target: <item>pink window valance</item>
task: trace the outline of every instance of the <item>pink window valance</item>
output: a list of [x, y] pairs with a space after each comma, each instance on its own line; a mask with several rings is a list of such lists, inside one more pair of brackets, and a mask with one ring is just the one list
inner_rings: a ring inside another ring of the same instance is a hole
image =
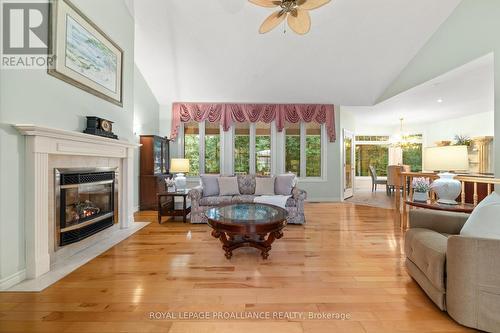
[[205, 121], [214, 122], [219, 122], [222, 124], [224, 131], [228, 131], [234, 122], [261, 122], [270, 123], [275, 120], [277, 130], [281, 132], [285, 126], [286, 122], [292, 123], [305, 122], [315, 122], [319, 124], [325, 124], [327, 130], [327, 134], [330, 142], [335, 142], [336, 136], [334, 117], [334, 105], [328, 104], [245, 104], [211, 103], [173, 103], [172, 116], [171, 140], [175, 140], [178, 134], [179, 128], [181, 124], [191, 121], [201, 122]]

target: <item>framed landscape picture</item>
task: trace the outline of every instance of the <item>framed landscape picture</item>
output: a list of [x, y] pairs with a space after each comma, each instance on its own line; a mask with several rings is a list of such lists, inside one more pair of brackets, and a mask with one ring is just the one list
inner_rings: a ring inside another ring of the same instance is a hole
[[68, 0], [53, 0], [51, 4], [51, 16], [49, 40], [49, 54], [55, 55], [55, 59], [48, 69], [48, 73], [66, 82], [117, 105], [123, 106], [122, 85], [123, 63], [123, 50], [115, 43], [95, 24]]

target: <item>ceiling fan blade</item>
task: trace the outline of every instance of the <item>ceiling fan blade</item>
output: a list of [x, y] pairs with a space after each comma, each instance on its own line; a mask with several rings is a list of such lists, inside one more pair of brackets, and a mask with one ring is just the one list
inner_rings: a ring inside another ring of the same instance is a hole
[[332, 0], [299, 0], [297, 3], [299, 8], [301, 9], [308, 10], [312, 10], [320, 7], [329, 3]]
[[250, 3], [263, 7], [273, 8], [279, 6], [281, 3], [281, 1], [265, 0], [249, 0]]
[[282, 22], [283, 22], [287, 15], [286, 13], [281, 10], [279, 10], [270, 15], [262, 24], [259, 30], [260, 34], [266, 33], [270, 31], [280, 24]]
[[294, 9], [288, 16], [287, 20], [288, 24], [293, 31], [298, 34], [305, 34], [309, 32], [311, 26], [311, 22], [309, 14], [307, 10], [298, 9]]

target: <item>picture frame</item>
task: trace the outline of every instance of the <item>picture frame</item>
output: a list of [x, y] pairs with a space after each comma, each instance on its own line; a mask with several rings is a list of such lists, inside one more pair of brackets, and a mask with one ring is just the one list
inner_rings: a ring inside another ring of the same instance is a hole
[[49, 41], [49, 55], [55, 55], [54, 61], [48, 67], [48, 74], [60, 79], [85, 91], [123, 108], [123, 50], [78, 8], [68, 0], [52, 0], [50, 4]]

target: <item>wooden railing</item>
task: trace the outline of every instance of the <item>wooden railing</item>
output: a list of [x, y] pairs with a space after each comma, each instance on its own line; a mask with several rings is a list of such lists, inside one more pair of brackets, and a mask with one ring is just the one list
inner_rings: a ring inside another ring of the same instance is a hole
[[[454, 178], [461, 182], [462, 186], [462, 191], [460, 197], [461, 204], [470, 204], [475, 207], [485, 197], [490, 194], [495, 190], [494, 185], [500, 185], [500, 179], [484, 176], [462, 175], [458, 175]], [[420, 177], [429, 178], [431, 182], [440, 177], [435, 173], [400, 172], [398, 179], [400, 181], [399, 186], [396, 186], [396, 210], [402, 214], [401, 225], [406, 227], [406, 224], [408, 209], [406, 202], [413, 200], [413, 189], [411, 185], [414, 178]], [[436, 195], [431, 189], [430, 194], [430, 200], [436, 200]], [[472, 197], [467, 190], [472, 187]], [[403, 192], [401, 196], [401, 191]]]

